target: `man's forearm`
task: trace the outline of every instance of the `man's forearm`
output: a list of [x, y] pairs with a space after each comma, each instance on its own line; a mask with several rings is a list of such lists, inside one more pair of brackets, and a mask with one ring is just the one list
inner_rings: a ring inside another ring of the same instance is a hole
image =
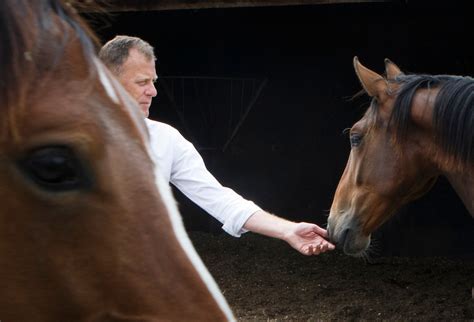
[[286, 234], [295, 223], [276, 216], [262, 210], [258, 210], [245, 222], [244, 228], [252, 232], [275, 238], [286, 240]]

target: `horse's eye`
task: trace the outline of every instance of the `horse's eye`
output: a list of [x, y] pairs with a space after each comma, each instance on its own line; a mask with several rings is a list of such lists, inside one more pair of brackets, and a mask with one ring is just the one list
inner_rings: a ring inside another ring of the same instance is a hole
[[72, 190], [87, 187], [90, 183], [85, 170], [81, 163], [72, 150], [66, 147], [57, 146], [39, 148], [31, 151], [19, 161], [19, 165], [25, 174], [39, 186], [47, 190], [54, 191], [59, 191]]
[[360, 144], [362, 140], [362, 135], [354, 133], [353, 133], [351, 134], [350, 135], [350, 141], [351, 147], [358, 147]]

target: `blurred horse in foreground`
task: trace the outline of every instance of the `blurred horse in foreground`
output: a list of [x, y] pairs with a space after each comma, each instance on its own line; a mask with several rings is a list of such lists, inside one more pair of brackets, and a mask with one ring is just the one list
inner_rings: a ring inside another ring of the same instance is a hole
[[147, 133], [143, 118], [135, 103], [95, 56], [96, 46], [92, 34], [70, 6], [55, 0], [1, 0], [0, 5], [0, 276], [1, 283], [0, 316], [1, 321], [219, 321], [235, 319], [216, 284], [197, 255], [185, 232], [168, 184], [162, 180], [151, 159]]

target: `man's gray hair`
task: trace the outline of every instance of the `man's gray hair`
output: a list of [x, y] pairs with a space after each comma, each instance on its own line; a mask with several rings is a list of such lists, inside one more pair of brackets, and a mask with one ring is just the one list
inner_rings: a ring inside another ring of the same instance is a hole
[[128, 58], [130, 49], [135, 49], [142, 54], [148, 59], [152, 60], [156, 60], [153, 47], [147, 42], [137, 37], [118, 35], [103, 45], [99, 52], [99, 57], [106, 66], [117, 76], [122, 72], [122, 67], [127, 58]]

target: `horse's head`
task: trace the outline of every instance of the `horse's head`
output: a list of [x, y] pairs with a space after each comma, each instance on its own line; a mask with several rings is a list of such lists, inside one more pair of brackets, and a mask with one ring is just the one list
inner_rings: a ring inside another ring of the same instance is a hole
[[93, 44], [78, 17], [61, 3], [53, 1], [26, 1], [11, 0], [0, 4], [0, 140], [0, 278], [2, 282], [2, 295], [0, 301], [0, 319], [7, 321], [31, 321], [154, 320], [223, 320], [232, 318], [230, 311], [212, 279], [199, 260], [185, 234], [167, 183], [163, 182], [150, 157], [146, 127], [138, 107], [96, 57]]
[[[430, 128], [431, 121], [429, 113], [421, 113], [419, 108], [404, 111], [412, 115], [399, 116], [400, 111], [393, 111], [400, 87], [396, 79], [402, 74], [399, 68], [390, 61], [386, 59], [386, 78], [362, 66], [356, 57], [353, 62], [356, 73], [365, 91], [373, 99], [370, 107], [362, 118], [351, 127], [350, 132], [351, 150], [347, 164], [336, 190], [328, 221], [328, 230], [331, 240], [343, 248], [345, 254], [360, 255], [369, 247], [371, 233], [385, 221], [402, 205], [418, 197], [428, 190], [434, 182], [435, 176], [422, 151], [429, 149], [431, 140], [427, 137], [432, 134]], [[432, 95], [423, 91], [416, 94], [413, 103], [425, 107], [432, 104]], [[403, 117], [407, 119], [404, 136], [393, 119]]]

